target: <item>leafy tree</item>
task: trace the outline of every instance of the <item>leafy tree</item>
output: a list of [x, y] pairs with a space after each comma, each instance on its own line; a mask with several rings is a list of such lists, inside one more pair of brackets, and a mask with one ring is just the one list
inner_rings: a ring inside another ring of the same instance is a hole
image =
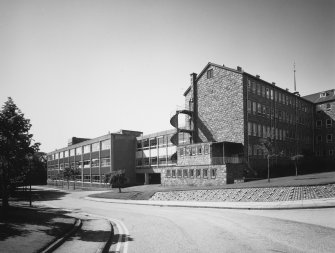
[[108, 182], [113, 188], [114, 186], [117, 187], [119, 189], [119, 193], [121, 193], [121, 188], [123, 187], [127, 180], [125, 176], [125, 170], [119, 170], [105, 175], [105, 182]]
[[30, 120], [25, 118], [23, 114], [10, 97], [9, 97], [3, 106], [0, 112], [0, 172], [2, 203], [3, 212], [6, 213], [9, 205], [8, 199], [9, 197], [9, 187], [17, 180], [21, 177], [27, 175], [28, 163], [28, 157], [32, 157], [39, 149], [40, 143], [32, 144], [33, 138], [32, 140], [33, 135], [29, 133], [31, 127]]
[[269, 137], [265, 138], [261, 138], [259, 141], [259, 145], [258, 145], [263, 151], [265, 158], [266, 156], [267, 161], [268, 177], [267, 175], [268, 181], [269, 183], [270, 181], [270, 159], [273, 157], [279, 156], [283, 155], [283, 152], [276, 152], [276, 151], [271, 138]]
[[76, 180], [76, 176], [81, 174], [80, 173], [80, 172], [78, 168], [72, 167], [66, 167], [63, 172], [63, 178], [67, 181], [68, 187], [69, 190], [69, 181], [72, 180], [74, 181], [73, 189], [75, 189]]

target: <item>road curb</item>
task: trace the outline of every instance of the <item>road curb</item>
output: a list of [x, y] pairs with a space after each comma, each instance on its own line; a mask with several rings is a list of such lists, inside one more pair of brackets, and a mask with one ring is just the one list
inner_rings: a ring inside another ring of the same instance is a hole
[[66, 240], [72, 235], [81, 227], [82, 223], [81, 219], [75, 219], [75, 222], [73, 227], [69, 232], [65, 233], [62, 237], [58, 238], [53, 242], [47, 246], [46, 247], [46, 248], [39, 251], [39, 253], [48, 253], [52, 252], [62, 244]]
[[331, 208], [335, 207], [335, 198], [327, 199], [319, 199], [299, 201], [273, 202], [209, 202], [189, 202], [176, 201], [168, 203], [170, 201], [151, 201], [131, 200], [127, 200], [107, 199], [101, 198], [85, 197], [85, 199], [92, 201], [109, 203], [120, 204], [147, 205], [153, 206], [170, 207], [176, 207], [199, 208], [206, 208], [229, 209], [259, 210], [276, 210], [299, 209], [306, 209], [327, 208]]
[[112, 240], [112, 239], [114, 235], [114, 231], [112, 223], [107, 219], [105, 219], [109, 224], [111, 228], [111, 230], [109, 234], [109, 236], [106, 242], [102, 242], [98, 249], [97, 249], [95, 253], [107, 253], [109, 250]]

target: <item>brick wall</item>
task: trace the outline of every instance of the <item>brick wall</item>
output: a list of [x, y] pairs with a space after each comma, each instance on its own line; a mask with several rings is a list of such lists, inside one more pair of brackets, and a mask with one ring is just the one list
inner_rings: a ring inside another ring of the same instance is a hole
[[[231, 142], [244, 143], [244, 125], [243, 102], [243, 96], [242, 73], [237, 72], [211, 65], [207, 69], [213, 69], [213, 78], [207, 78], [206, 72], [197, 80], [198, 98], [198, 118], [197, 123], [199, 138], [202, 142], [213, 141], [227, 141]], [[192, 92], [192, 88], [191, 91], [187, 94], [185, 103], [188, 104], [187, 100]]]

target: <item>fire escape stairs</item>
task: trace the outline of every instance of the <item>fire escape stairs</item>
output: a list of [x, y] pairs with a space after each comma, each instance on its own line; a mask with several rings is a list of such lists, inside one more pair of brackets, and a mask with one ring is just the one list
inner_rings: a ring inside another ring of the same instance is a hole
[[194, 130], [192, 129], [183, 128], [179, 128], [178, 121], [178, 116], [180, 113], [185, 114], [193, 118], [193, 111], [185, 109], [180, 109], [182, 110], [177, 110], [175, 114], [170, 118], [170, 123], [173, 127], [177, 129], [176, 133], [173, 135], [172, 136], [170, 140], [172, 144], [178, 146], [178, 136], [179, 132], [185, 132], [190, 134], [191, 135], [193, 134]]

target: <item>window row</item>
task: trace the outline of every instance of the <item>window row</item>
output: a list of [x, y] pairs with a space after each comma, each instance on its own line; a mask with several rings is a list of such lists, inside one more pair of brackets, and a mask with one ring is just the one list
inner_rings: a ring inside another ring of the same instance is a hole
[[205, 155], [210, 153], [210, 148], [209, 144], [206, 144], [202, 145], [192, 146], [182, 147], [178, 149], [180, 157], [186, 156], [190, 156], [201, 155], [205, 154]]
[[165, 165], [176, 164], [177, 161], [171, 156], [164, 156], [160, 157], [150, 157], [140, 158], [136, 159], [136, 165], [140, 167], [141, 166], [159, 165]]
[[58, 165], [48, 165], [48, 169], [58, 169], [62, 170], [67, 168], [71, 165], [71, 168], [80, 168], [78, 169], [85, 168], [92, 168], [101, 166], [102, 167], [110, 166], [110, 158], [101, 158], [100, 163], [99, 165], [99, 160], [99, 159], [86, 160], [82, 161], [71, 162], [71, 164], [68, 163], [61, 163]]
[[170, 140], [173, 135], [174, 134], [169, 134], [171, 135], [166, 135], [158, 137], [150, 138], [139, 140], [137, 142], [137, 149], [146, 149], [155, 147], [156, 149], [157, 145], [159, 146], [163, 146], [172, 145], [171, 141]]
[[295, 113], [291, 113], [272, 108], [268, 106], [263, 105], [254, 101], [248, 100], [247, 103], [247, 110], [249, 114], [251, 114], [265, 117], [273, 119], [274, 118], [279, 120], [279, 122], [285, 122], [289, 124], [295, 124], [295, 122], [304, 125], [310, 125], [310, 120], [307, 116], [299, 115], [296, 118], [294, 114]]
[[334, 156], [335, 152], [334, 154], [334, 149], [329, 149], [327, 153], [327, 150], [317, 150], [315, 153], [316, 156], [326, 156], [326, 155], [330, 156]]
[[291, 95], [284, 95], [286, 94], [280, 92], [272, 89], [266, 86], [249, 79], [248, 80], [248, 91], [268, 99], [274, 100], [276, 102], [280, 103], [284, 105], [290, 106], [293, 108], [297, 108], [305, 112], [311, 112], [312, 108], [312, 106], [299, 99], [295, 96]]
[[[332, 119], [327, 119], [326, 118], [325, 123], [326, 128], [331, 128], [332, 126]], [[324, 122], [321, 120], [317, 120], [316, 123], [316, 128], [320, 128], [324, 125], [322, 123]]]
[[305, 134], [301, 131], [297, 132], [297, 134], [295, 130], [289, 130], [280, 128], [276, 128], [260, 124], [249, 122], [248, 123], [248, 135], [263, 138], [270, 138], [276, 140], [284, 141], [288, 139], [294, 139], [298, 138], [299, 140], [304, 142], [308, 144], [309, 143], [311, 143], [311, 137]]
[[[325, 137], [326, 144], [327, 143], [332, 143], [333, 141], [333, 134], [327, 134]], [[316, 138], [316, 143], [321, 143], [323, 142], [323, 138], [322, 135], [317, 135]]]
[[[172, 170], [168, 169], [166, 171], [166, 177], [169, 178], [193, 178], [204, 178], [206, 179], [210, 177], [210, 178], [215, 179], [217, 176], [217, 169], [170, 169]], [[210, 174], [210, 175], [208, 174], [209, 172]]]
[[90, 144], [72, 149], [55, 153], [51, 155], [48, 155], [48, 161], [59, 159], [66, 158], [70, 156], [80, 155], [92, 152], [96, 152], [102, 150], [106, 150], [110, 149], [110, 140], [106, 140], [104, 141], [99, 142], [91, 144]]
[[[249, 157], [252, 156], [260, 158], [265, 158], [266, 152], [266, 150], [259, 145], [257, 144], [253, 145], [248, 145], [248, 155]], [[296, 155], [297, 152], [295, 147], [277, 147], [278, 151], [276, 152], [279, 156], [284, 157], [291, 157], [295, 155]]]

